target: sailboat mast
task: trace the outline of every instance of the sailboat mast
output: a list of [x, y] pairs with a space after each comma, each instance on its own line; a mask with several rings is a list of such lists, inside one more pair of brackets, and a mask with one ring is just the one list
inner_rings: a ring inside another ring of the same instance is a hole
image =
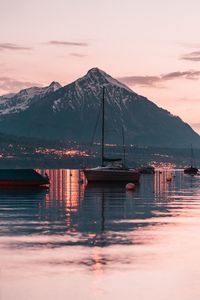
[[103, 91], [102, 106], [102, 134], [101, 149], [101, 165], [104, 166], [104, 126], [105, 120], [104, 113], [105, 111], [104, 106], [105, 98], [104, 100], [105, 94], [105, 87], [103, 87]]

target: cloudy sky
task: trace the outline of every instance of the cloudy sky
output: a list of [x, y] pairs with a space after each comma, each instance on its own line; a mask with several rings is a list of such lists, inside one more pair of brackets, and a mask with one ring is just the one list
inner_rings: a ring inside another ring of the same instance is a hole
[[167, 109], [173, 114], [178, 115], [200, 133], [200, 40], [198, 32], [200, 27], [200, 0], [194, 0], [108, 0], [0, 0], [0, 94], [15, 92], [23, 88], [35, 85], [45, 85], [54, 80], [58, 81], [62, 84], [66, 84], [82, 76], [92, 67], [99, 67], [114, 77], [120, 79], [136, 92], [145, 96], [160, 106]]

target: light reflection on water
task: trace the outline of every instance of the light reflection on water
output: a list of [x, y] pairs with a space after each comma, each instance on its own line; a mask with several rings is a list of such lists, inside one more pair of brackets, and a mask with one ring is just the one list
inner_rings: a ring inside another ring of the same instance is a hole
[[[151, 175], [142, 175], [141, 182], [134, 193], [125, 191], [124, 185], [106, 186], [92, 186], [78, 183], [82, 177], [78, 170], [44, 170], [49, 174], [51, 182], [50, 189], [14, 190], [0, 190], [0, 299], [56, 299], [103, 299], [122, 299], [123, 297], [141, 299], [187, 299], [199, 299], [200, 263], [199, 255], [200, 243], [200, 177], [190, 177], [185, 175], [180, 171], [173, 172], [169, 171], [156, 172], [155, 176]], [[170, 183], [166, 180], [175, 174]]]

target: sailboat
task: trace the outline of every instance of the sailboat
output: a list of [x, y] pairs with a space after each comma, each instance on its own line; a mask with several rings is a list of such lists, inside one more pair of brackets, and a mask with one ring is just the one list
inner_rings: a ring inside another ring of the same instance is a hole
[[85, 176], [88, 182], [102, 182], [106, 183], [111, 182], [128, 182], [139, 183], [140, 173], [140, 172], [134, 169], [126, 168], [124, 163], [123, 162], [122, 158], [111, 158], [105, 157], [105, 142], [104, 138], [105, 136], [104, 132], [105, 114], [105, 87], [103, 87], [102, 111], [102, 123], [101, 146], [101, 166], [100, 166], [93, 168], [87, 168], [83, 170]]
[[191, 146], [191, 158], [190, 156], [191, 162], [191, 166], [187, 168], [184, 169], [184, 173], [187, 174], [192, 175], [196, 175], [198, 172], [198, 168], [196, 168], [195, 163], [194, 155], [192, 145]]

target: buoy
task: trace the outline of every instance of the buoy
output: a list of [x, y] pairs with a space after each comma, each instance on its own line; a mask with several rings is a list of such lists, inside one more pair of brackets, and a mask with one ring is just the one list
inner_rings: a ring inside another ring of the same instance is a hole
[[126, 184], [126, 190], [133, 191], [134, 191], [136, 186], [135, 185], [134, 183], [130, 183]]

